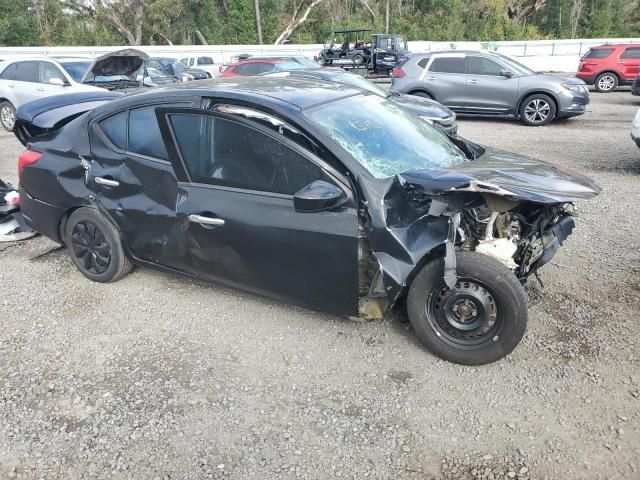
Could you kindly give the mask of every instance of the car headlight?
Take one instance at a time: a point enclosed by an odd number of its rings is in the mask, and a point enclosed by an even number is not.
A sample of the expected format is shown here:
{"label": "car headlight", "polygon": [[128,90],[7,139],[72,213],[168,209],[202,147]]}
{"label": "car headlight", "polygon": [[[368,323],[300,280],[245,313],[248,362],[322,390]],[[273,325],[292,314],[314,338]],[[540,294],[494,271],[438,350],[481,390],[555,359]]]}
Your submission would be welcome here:
{"label": "car headlight", "polygon": [[186,82],[194,80],[194,78],[192,75],[188,74],[182,74],[181,76],[181,80],[182,82]]}
{"label": "car headlight", "polygon": [[574,92],[581,93],[586,91],[587,90],[585,85],[579,84],[561,84],[562,87],[567,90]]}

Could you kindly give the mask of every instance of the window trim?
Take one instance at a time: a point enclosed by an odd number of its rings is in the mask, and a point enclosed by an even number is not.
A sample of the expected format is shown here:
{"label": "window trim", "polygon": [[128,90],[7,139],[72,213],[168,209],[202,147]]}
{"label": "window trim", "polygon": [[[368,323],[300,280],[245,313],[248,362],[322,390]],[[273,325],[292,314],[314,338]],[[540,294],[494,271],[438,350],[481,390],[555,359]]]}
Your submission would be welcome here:
{"label": "window trim", "polygon": [[[294,195],[273,192],[197,182],[192,179],[180,150],[169,116],[183,114],[214,117],[233,122],[261,133],[279,142],[319,168],[351,198],[353,194],[350,184],[345,178],[330,165],[316,155],[289,139],[257,123],[235,114],[227,114],[215,111],[192,108],[159,108],[155,109],[160,125],[161,133],[169,132],[171,143],[168,153],[170,159],[174,154],[179,163],[183,178],[178,177],[179,183],[187,184],[243,193],[281,198],[293,199]],[[175,163],[171,161],[177,174],[178,174]]]}

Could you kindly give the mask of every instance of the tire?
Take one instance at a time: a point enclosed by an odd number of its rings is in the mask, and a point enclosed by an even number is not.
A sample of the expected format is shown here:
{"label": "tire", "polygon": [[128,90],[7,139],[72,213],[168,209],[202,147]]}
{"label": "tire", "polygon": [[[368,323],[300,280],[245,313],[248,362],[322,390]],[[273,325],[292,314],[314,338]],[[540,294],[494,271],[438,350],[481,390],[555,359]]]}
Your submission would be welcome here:
{"label": "tire", "polygon": [[433,100],[433,96],[430,94],[426,92],[422,91],[419,91],[411,93],[411,95],[417,96]]}
{"label": "tire", "polygon": [[104,283],[116,281],[131,271],[132,263],[124,252],[118,230],[97,210],[92,208],[81,208],[72,213],[68,220],[65,229],[65,239],[68,252],[73,262],[83,275],[91,280]]}
{"label": "tire", "polygon": [[362,65],[364,62],[364,58],[362,55],[358,54],[356,54],[352,59],[353,63],[356,65]]}
{"label": "tire", "polygon": [[512,352],[524,336],[528,315],[526,295],[522,286],[513,272],[494,259],[478,253],[462,251],[457,253],[457,268],[458,282],[453,290],[447,288],[443,280],[444,266],[443,258],[436,259],[426,264],[412,282],[407,299],[407,310],[410,322],[415,332],[427,348],[438,357],[451,362],[466,365],[481,365],[495,362]]}
{"label": "tire", "polygon": [[594,84],[596,91],[603,93],[608,93],[615,90],[619,84],[619,80],[618,76],[614,73],[610,72],[603,72],[596,77]]}
{"label": "tire", "polygon": [[534,94],[524,99],[520,106],[519,113],[522,122],[530,126],[542,126],[548,124],[555,118],[557,109],[554,101],[550,96],[543,94]]}
{"label": "tire", "polygon": [[319,65],[324,66],[327,64],[327,61],[323,55],[320,55],[317,62]]}
{"label": "tire", "polygon": [[14,128],[15,124],[15,117],[16,111],[14,106],[8,101],[4,101],[0,103],[0,122],[5,130],[12,132]]}

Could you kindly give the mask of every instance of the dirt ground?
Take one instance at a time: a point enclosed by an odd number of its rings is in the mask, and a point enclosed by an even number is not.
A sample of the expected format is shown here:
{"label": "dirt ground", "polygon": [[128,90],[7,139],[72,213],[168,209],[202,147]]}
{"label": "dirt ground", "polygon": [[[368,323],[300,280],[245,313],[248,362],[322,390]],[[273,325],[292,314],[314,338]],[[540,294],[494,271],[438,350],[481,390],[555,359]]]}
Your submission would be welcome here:
{"label": "dirt ground", "polygon": [[[475,369],[442,362],[423,349],[400,312],[385,321],[361,323],[300,309],[238,291],[141,268],[115,284],[90,283],[73,267],[64,250],[42,236],[19,244],[0,245],[0,478],[269,479],[275,478],[426,479],[516,478],[525,479],[640,479],[640,378],[638,341],[640,337],[640,151],[629,137],[631,119],[640,105],[640,99],[623,91],[610,94],[592,94],[591,111],[582,117],[534,129],[509,120],[460,119],[460,134],[474,141],[537,157],[592,175],[605,189],[597,199],[579,204],[578,226],[552,263],[541,271],[544,288],[533,280],[527,287],[531,305],[528,331],[521,345],[504,361]],[[0,133],[0,178],[16,181],[16,159],[22,147],[11,134]]]}

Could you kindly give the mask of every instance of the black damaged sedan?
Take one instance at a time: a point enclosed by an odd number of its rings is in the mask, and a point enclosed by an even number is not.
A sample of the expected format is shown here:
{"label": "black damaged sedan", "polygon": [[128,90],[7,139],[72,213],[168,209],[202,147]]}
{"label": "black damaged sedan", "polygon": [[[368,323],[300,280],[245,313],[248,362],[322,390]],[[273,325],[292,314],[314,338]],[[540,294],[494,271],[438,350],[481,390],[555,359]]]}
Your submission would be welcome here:
{"label": "black damaged sedan", "polygon": [[304,79],[255,77],[201,82],[114,98],[109,95],[76,94],[34,102],[19,109],[16,134],[29,148],[19,158],[21,205],[26,221],[38,231],[66,246],[72,261],[87,278],[100,282],[115,281],[128,273],[134,263],[215,281],[320,311],[347,316],[381,317],[395,305],[405,305],[413,328],[430,351],[447,360],[464,364],[482,364],[496,361],[512,351],[524,335],[528,316],[523,282],[551,259],[574,227],[571,203],[598,195],[600,188],[583,175],[536,160],[487,148],[457,139],[450,141],[425,122],[387,99],[347,85]]}

